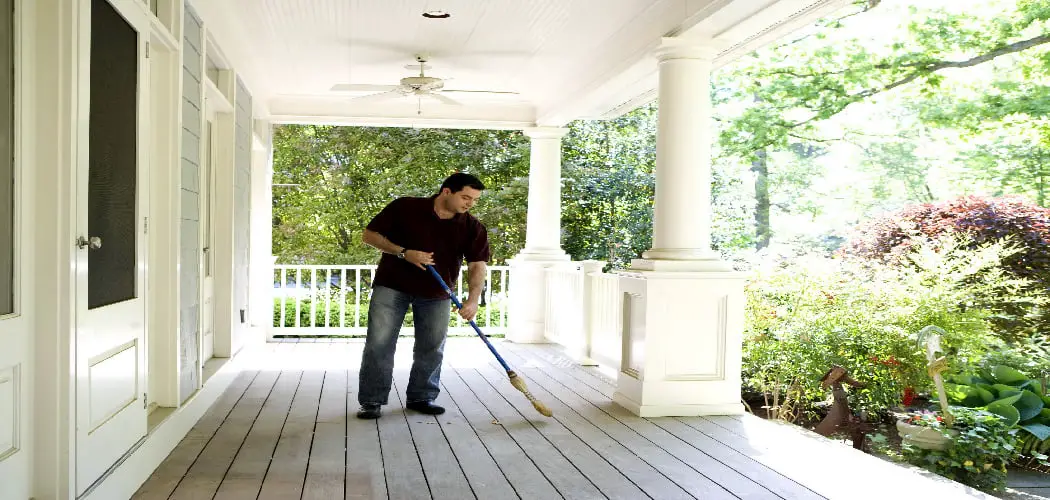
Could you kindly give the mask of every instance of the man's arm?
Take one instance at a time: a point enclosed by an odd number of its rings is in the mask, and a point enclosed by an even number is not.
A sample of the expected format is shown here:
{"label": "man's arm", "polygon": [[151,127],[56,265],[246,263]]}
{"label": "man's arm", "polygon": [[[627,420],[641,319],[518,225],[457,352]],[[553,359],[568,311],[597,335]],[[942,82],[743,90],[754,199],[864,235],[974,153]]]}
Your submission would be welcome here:
{"label": "man's arm", "polygon": [[468,281],[469,289],[468,302],[479,303],[487,275],[487,263],[483,261],[477,262],[468,262]]}
{"label": "man's arm", "polygon": [[467,321],[474,319],[477,312],[487,274],[487,265],[485,261],[468,262],[468,277],[469,293],[467,301],[463,304],[463,308],[459,312],[460,316]]}
{"label": "man's arm", "polygon": [[383,235],[368,229],[363,230],[362,241],[366,244],[371,246],[385,253],[396,255],[402,251],[405,251],[405,260],[415,265],[421,269],[425,269],[424,265],[434,265],[432,253],[410,250],[393,243]]}
{"label": "man's arm", "polygon": [[363,243],[373,247],[385,253],[396,255],[404,248],[391,242],[384,236],[374,231],[368,229],[364,229],[362,239]]}

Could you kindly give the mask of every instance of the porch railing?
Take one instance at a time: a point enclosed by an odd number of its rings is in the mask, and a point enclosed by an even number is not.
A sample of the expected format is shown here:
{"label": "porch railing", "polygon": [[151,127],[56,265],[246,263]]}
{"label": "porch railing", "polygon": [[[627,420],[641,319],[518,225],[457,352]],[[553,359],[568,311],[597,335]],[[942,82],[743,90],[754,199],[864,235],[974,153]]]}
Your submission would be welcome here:
{"label": "porch railing", "polygon": [[[368,308],[376,265],[274,265],[273,310],[270,337],[279,336],[358,336],[366,333]],[[506,332],[508,309],[509,266],[489,266],[481,304],[475,320],[486,334],[502,334]],[[469,324],[453,313],[451,320],[449,334],[474,334]],[[467,292],[465,282],[466,266],[463,266],[454,290],[465,299]],[[402,332],[411,331],[413,323],[412,312],[408,312]]]}
{"label": "porch railing", "polygon": [[621,327],[622,303],[617,273],[603,273],[604,261],[578,261],[552,265],[545,272],[546,298],[544,320],[544,332],[547,340],[564,345],[568,352],[583,361],[618,367],[621,359],[622,339]]}

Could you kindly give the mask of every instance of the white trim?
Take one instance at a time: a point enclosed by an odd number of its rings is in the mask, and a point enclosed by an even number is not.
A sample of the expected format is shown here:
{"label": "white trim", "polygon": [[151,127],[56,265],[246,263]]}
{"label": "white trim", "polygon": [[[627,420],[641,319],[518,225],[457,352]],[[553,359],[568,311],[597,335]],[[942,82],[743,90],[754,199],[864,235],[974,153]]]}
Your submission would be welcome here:
{"label": "white trim", "polygon": [[[182,64],[181,49],[172,50],[165,44],[153,48],[149,61],[151,73],[150,79],[151,109],[150,132],[152,156],[150,160],[151,179],[148,240],[149,244],[147,290],[149,332],[146,339],[147,361],[147,388],[149,403],[164,407],[177,407],[179,403],[179,286],[178,263],[180,240],[178,223],[181,212],[180,196],[181,178],[180,144],[181,130]],[[158,78],[154,71],[161,68],[165,74]]]}
{"label": "white trim", "polygon": [[33,407],[34,494],[36,498],[74,498],[75,456],[75,396],[74,306],[74,271],[72,267],[75,212],[74,196],[75,162],[77,151],[75,113],[78,95],[77,53],[88,48],[76,43],[83,20],[83,3],[60,0],[38,0],[33,2],[36,13],[23,13],[32,21],[25,24],[34,26],[34,57],[31,65],[36,95],[25,102],[33,104],[34,125],[31,132],[35,154],[33,171],[37,181],[33,194],[36,234],[34,277],[37,289],[31,300],[36,304],[55,304],[46,314],[35,315],[33,387],[35,401]]}
{"label": "white trim", "polygon": [[[234,310],[234,224],[235,176],[236,122],[232,108],[229,113],[217,113],[213,125],[213,154],[211,195],[212,201],[212,273],[214,284],[212,299],[213,303],[213,319],[214,357],[223,358],[233,356],[233,333],[236,328]],[[203,261],[202,257],[200,275],[203,286]],[[199,310],[203,316],[203,301]],[[237,101],[234,93],[232,103]],[[206,127],[202,125],[202,135]],[[206,148],[201,147],[202,155]]]}
{"label": "white trim", "polygon": [[204,98],[205,102],[203,113],[206,117],[206,119],[215,120],[218,113],[234,113],[234,107],[220,88],[205,75],[203,77],[205,94]]}

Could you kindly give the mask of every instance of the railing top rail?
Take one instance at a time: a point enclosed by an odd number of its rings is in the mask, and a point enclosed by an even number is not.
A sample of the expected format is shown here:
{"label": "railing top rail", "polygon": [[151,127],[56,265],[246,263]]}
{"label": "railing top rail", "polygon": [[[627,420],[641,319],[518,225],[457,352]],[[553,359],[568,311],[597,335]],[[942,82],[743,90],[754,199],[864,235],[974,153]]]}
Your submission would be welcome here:
{"label": "railing top rail", "polygon": [[[274,269],[301,269],[305,270],[314,269],[374,269],[378,266],[375,264],[341,264],[319,265],[289,264],[274,264]],[[488,270],[509,270],[511,266],[501,265],[489,265]],[[461,269],[468,268],[464,264]]]}

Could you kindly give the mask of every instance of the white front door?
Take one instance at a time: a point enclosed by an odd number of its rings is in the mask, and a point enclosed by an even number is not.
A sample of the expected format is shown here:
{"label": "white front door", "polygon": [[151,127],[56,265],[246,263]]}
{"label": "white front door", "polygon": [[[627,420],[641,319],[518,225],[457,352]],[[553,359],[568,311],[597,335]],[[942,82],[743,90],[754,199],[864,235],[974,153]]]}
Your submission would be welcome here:
{"label": "white front door", "polygon": [[17,48],[15,33],[25,34],[22,29],[16,30],[15,1],[0,0],[0,498],[28,498],[30,494],[30,462],[27,450],[30,408],[29,394],[26,388],[30,348],[30,322],[27,308],[28,288],[22,277],[30,276],[28,242],[32,236],[26,216],[29,204],[21,186],[28,170],[15,148],[16,141],[21,141],[23,126],[15,113],[16,93],[22,90],[15,73]]}
{"label": "white front door", "polygon": [[149,23],[136,0],[90,0],[90,31],[81,38],[82,56],[90,60],[89,70],[81,72],[79,117],[88,124],[80,130],[77,186],[76,327],[76,489],[80,495],[146,435],[147,424],[145,362],[145,279],[147,192],[147,72],[146,55]]}
{"label": "white front door", "polygon": [[200,184],[201,193],[200,200],[202,254],[201,304],[201,330],[202,334],[201,351],[201,367],[214,356],[214,323],[214,261],[212,248],[214,244],[213,231],[214,186],[215,146],[215,130],[213,117],[208,117],[205,121],[203,171]]}

